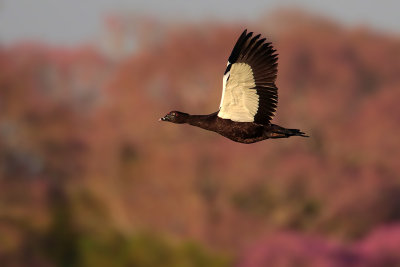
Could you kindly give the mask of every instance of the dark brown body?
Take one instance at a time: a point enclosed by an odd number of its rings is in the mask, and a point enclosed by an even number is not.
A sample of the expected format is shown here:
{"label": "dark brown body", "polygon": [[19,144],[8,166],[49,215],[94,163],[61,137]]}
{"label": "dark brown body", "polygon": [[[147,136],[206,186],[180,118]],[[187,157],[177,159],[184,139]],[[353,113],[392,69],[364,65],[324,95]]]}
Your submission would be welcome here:
{"label": "dark brown body", "polygon": [[274,124],[264,125],[251,122],[235,122],[231,120],[218,117],[217,112],[209,115],[186,115],[184,120],[180,123],[187,123],[207,130],[216,132],[225,137],[237,142],[248,144],[257,142],[271,138],[286,138],[292,136],[299,136],[308,137],[303,133],[296,129],[287,129]]}

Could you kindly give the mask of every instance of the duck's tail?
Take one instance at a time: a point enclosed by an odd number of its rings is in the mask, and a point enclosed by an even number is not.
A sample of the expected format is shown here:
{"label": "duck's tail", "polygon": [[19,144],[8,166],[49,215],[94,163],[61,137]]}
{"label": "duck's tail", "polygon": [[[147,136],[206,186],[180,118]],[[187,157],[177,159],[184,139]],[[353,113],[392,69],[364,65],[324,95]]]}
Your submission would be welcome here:
{"label": "duck's tail", "polygon": [[287,129],[277,125],[271,124],[271,130],[269,138],[287,138],[293,136],[310,137],[298,129]]}

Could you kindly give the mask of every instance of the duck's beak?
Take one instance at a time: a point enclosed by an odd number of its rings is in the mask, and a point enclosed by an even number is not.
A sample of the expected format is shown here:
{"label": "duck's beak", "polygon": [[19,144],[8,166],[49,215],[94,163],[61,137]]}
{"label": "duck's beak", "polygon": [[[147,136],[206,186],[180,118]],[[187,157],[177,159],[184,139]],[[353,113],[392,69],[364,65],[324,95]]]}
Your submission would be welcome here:
{"label": "duck's beak", "polygon": [[167,119],[164,117],[160,118],[159,117],[158,121],[165,121]]}

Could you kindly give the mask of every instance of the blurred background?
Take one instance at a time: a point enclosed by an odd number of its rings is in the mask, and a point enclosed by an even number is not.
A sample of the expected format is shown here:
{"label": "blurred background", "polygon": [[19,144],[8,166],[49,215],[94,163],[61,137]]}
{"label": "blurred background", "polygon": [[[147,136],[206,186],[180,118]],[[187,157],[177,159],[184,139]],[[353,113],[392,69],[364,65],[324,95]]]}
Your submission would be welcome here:
{"label": "blurred background", "polygon": [[[398,1],[230,1],[111,1],[1,0],[0,5],[0,266],[115,266],[162,267],[221,266],[251,267],[266,266],[400,266],[400,104],[400,22]],[[273,123],[302,130],[312,137],[276,140],[247,145],[235,143],[216,134],[188,126],[159,123],[157,119],[173,109],[196,114],[208,114],[216,111],[220,100],[222,77],[228,57],[239,35],[245,28],[262,34],[272,41],[279,54],[279,107]]]}

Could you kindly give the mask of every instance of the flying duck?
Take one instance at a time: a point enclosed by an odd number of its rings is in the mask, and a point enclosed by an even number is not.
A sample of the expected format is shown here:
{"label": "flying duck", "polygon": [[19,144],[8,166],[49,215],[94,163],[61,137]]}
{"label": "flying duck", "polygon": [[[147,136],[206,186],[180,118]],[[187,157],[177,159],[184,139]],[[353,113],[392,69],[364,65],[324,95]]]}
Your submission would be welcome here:
{"label": "flying duck", "polygon": [[277,75],[277,63],[278,55],[270,42],[266,42],[265,38],[260,38],[260,34],[253,37],[253,32],[248,33],[246,29],[240,36],[236,43],[228,60],[227,66],[223,78],[223,86],[221,102],[218,111],[208,115],[192,115],[178,111],[172,111],[158,120],[181,124],[185,123],[208,130],[216,132],[225,137],[237,142],[248,144],[258,142],[266,139],[285,138],[292,136],[296,136],[309,137],[298,129],[287,129],[270,122],[275,113],[278,99],[277,90],[275,83]]}

